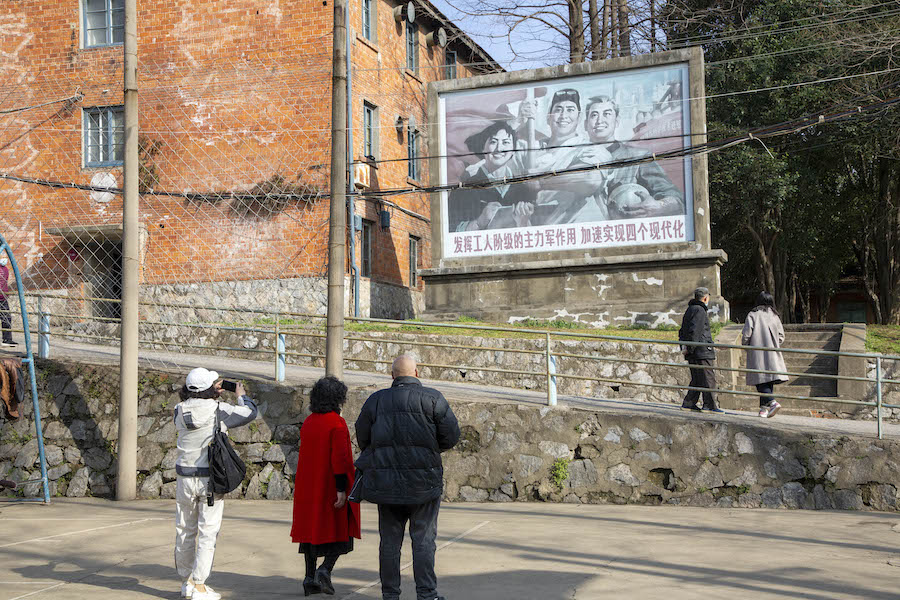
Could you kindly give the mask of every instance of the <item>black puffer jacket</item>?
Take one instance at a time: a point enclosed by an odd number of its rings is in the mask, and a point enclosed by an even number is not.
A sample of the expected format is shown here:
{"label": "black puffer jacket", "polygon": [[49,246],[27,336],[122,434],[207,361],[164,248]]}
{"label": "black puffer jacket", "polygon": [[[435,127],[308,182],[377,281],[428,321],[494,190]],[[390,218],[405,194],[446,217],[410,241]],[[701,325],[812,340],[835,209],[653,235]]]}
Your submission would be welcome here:
{"label": "black puffer jacket", "polygon": [[377,391],[367,399],[356,422],[356,434],[361,454],[355,465],[363,472],[360,495],[367,501],[380,504],[420,504],[439,498],[443,488],[443,471],[440,453],[453,447],[459,441],[460,431],[457,420],[447,401],[439,391],[425,387],[414,377],[399,377],[394,380],[391,388]]}
{"label": "black puffer jacket", "polygon": [[[679,341],[688,341],[713,343],[707,311],[708,307],[701,301],[695,299],[690,301],[689,305],[684,315],[679,334]],[[695,346],[684,346],[687,350],[687,358],[699,360],[708,359],[715,359],[716,355],[715,348],[708,346]]]}

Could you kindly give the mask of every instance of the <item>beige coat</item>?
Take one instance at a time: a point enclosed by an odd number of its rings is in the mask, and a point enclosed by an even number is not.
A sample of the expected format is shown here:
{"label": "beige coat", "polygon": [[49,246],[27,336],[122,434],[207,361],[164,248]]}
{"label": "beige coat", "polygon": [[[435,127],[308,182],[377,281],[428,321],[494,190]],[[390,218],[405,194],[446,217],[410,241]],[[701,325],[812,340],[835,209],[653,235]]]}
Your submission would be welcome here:
{"label": "beige coat", "polygon": [[[742,334],[742,344],[752,346],[780,348],[785,338],[784,330],[779,317],[773,311],[762,309],[751,311],[746,318]],[[747,368],[771,371],[786,372],[787,369],[781,352],[760,350],[747,350]],[[788,376],[781,374],[759,373],[746,373],[747,385],[754,386],[761,383],[774,382],[788,382]]]}

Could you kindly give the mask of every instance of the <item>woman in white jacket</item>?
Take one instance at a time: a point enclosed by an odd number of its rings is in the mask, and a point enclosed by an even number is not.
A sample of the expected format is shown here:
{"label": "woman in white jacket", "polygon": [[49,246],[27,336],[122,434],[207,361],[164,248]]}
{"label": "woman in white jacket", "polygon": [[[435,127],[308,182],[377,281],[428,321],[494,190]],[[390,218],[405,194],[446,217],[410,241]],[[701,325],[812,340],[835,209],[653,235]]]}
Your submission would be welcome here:
{"label": "woman in white jacket", "polygon": [[[788,381],[784,374],[787,370],[782,354],[776,350],[759,350],[747,349],[747,369],[774,371],[774,373],[759,373],[747,372],[746,377],[747,385],[754,385],[760,394],[760,405],[759,416],[765,418],[773,417],[782,407],[772,396],[775,385]],[[774,297],[769,293],[764,291],[759,294],[755,306],[747,316],[742,333],[742,345],[772,348],[780,348],[785,338],[784,329],[774,303]]]}
{"label": "woman in white jacket", "polygon": [[209,471],[207,448],[212,439],[217,415],[223,431],[248,424],[257,417],[258,410],[254,402],[247,396],[241,383],[236,384],[237,405],[220,402],[219,398],[223,390],[217,372],[197,367],[187,375],[186,382],[180,393],[181,401],[175,408],[174,418],[178,437],[177,442],[176,528],[175,557],[176,568],[182,580],[181,597],[196,600],[219,600],[221,595],[205,584],[213,563],[216,539],[221,525],[224,507],[224,497],[212,495],[209,490]]}

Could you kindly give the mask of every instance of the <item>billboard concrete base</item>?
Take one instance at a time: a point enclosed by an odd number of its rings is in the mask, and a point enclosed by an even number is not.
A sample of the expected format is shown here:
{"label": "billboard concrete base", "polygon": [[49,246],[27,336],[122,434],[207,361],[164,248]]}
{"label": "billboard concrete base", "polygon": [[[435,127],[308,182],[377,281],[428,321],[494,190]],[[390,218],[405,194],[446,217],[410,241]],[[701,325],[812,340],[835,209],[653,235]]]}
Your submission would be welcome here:
{"label": "billboard concrete base", "polygon": [[680,325],[681,317],[696,287],[707,287],[711,290],[710,320],[728,321],[729,305],[720,294],[720,268],[728,259],[723,250],[704,250],[528,262],[511,264],[475,265],[431,268],[420,272],[425,284],[426,319],[439,319],[463,315],[494,322],[513,323],[528,320],[569,320],[595,327],[623,325],[652,327]]}

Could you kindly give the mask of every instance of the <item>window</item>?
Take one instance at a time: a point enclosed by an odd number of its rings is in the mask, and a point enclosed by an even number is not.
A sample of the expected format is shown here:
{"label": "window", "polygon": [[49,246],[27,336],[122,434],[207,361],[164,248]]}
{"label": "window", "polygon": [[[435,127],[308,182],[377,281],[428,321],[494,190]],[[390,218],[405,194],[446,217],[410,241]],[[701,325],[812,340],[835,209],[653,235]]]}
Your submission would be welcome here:
{"label": "window", "polygon": [[376,42],[377,21],[375,13],[376,1],[378,0],[362,0],[362,17],[361,28],[363,37],[372,42]]}
{"label": "window", "polygon": [[376,155],[377,117],[377,107],[367,102],[363,102],[363,153],[365,157],[374,160]]}
{"label": "window", "polygon": [[411,235],[409,238],[409,287],[416,287],[418,284],[417,276],[418,272],[418,251],[420,239]]}
{"label": "window", "polygon": [[449,80],[457,78],[457,53],[454,51],[447,50],[445,60],[445,79]]}
{"label": "window", "polygon": [[101,107],[84,109],[84,163],[85,167],[109,166],[122,165],[124,155],[124,109],[121,105],[114,107]]}
{"label": "window", "polygon": [[414,180],[419,180],[419,167],[418,163],[419,151],[419,132],[414,128],[410,126],[408,133],[408,177]]}
{"label": "window", "polygon": [[363,277],[371,277],[372,240],[373,222],[364,219],[362,222],[362,235],[360,252],[361,254],[361,264],[360,275]]}
{"label": "window", "polygon": [[406,30],[406,68],[416,74],[418,74],[419,63],[418,60],[418,29],[417,24],[407,21]]}
{"label": "window", "polygon": [[81,0],[84,13],[83,23],[84,29],[84,48],[124,43],[124,25],[125,15],[124,4],[125,0]]}

